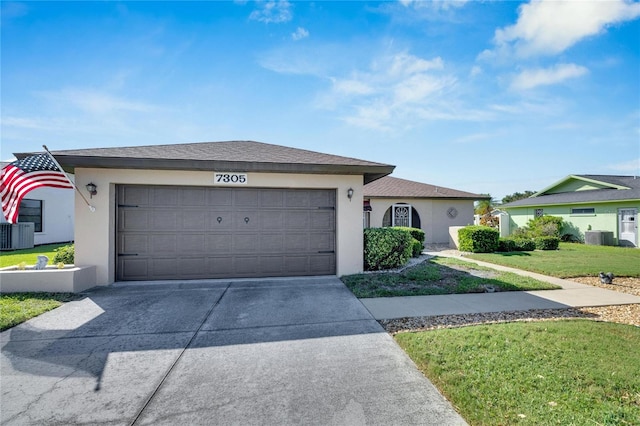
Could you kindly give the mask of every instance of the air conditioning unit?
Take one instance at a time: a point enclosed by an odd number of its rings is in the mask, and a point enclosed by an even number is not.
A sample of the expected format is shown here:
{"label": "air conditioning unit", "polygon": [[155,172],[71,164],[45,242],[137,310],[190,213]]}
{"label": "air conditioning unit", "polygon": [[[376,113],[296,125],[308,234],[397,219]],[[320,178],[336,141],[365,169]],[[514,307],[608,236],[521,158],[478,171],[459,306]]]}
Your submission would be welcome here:
{"label": "air conditioning unit", "polygon": [[16,224],[4,223],[0,223],[0,250],[12,250],[32,248],[34,247],[34,223],[29,222],[25,223],[20,223]]}
{"label": "air conditioning unit", "polygon": [[612,246],[614,245],[613,240],[613,232],[609,231],[585,231],[585,244],[590,245],[595,245]]}

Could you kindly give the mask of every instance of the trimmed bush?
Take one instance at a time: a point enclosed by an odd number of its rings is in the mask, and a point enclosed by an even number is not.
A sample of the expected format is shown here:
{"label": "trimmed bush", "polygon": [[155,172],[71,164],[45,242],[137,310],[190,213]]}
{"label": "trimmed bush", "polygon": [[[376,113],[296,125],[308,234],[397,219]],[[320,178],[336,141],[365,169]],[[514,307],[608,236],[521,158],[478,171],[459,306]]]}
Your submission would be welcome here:
{"label": "trimmed bush", "polygon": [[526,227],[529,232],[529,236],[533,238],[538,237],[547,236],[560,237],[563,224],[563,218],[549,215],[544,215],[529,220]]}
{"label": "trimmed bush", "polygon": [[425,238],[425,233],[422,229],[409,227],[396,227],[394,228],[404,230],[410,233],[413,238],[417,240],[421,243],[424,244]]}
{"label": "trimmed bush", "polygon": [[412,257],[419,257],[423,251],[424,247],[423,243],[418,240],[414,238],[412,240]]}
{"label": "trimmed bush", "polygon": [[515,244],[515,251],[533,251],[536,249],[536,245],[534,241],[531,239],[519,238],[517,238],[513,240]]}
{"label": "trimmed bush", "polygon": [[557,250],[559,245],[560,240],[558,237],[548,236],[543,236],[534,238],[535,247],[539,250]]}
{"label": "trimmed bush", "polygon": [[485,226],[474,226],[476,225],[462,228],[458,231],[459,243],[459,249],[462,251],[477,253],[492,253],[498,249],[499,241],[499,230]]}
{"label": "trimmed bush", "polygon": [[395,228],[369,228],[364,230],[364,269],[369,271],[391,269],[404,265],[412,255],[413,249],[413,239],[408,231]]}
{"label": "trimmed bush", "polygon": [[514,240],[510,238],[501,238],[500,237],[497,251],[502,252],[508,252],[515,251],[516,249],[516,244]]}
{"label": "trimmed bush", "polygon": [[65,264],[74,264],[74,256],[75,252],[74,249],[74,245],[68,245],[66,246],[62,246],[55,250],[55,254],[52,261],[52,264],[64,263]]}

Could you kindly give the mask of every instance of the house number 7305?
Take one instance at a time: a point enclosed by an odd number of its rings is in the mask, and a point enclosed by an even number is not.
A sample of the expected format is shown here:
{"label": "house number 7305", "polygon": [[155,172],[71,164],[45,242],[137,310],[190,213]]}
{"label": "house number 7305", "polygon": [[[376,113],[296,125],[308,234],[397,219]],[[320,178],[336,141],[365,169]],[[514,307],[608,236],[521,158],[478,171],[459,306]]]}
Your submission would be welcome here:
{"label": "house number 7305", "polygon": [[247,173],[214,173],[214,182],[217,184],[227,185],[240,184],[247,184]]}

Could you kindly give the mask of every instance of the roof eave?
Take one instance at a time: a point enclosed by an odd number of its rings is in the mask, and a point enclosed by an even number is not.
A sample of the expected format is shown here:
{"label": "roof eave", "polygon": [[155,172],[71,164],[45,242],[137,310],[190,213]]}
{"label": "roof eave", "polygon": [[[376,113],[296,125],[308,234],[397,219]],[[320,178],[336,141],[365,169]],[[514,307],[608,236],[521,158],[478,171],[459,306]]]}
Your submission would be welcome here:
{"label": "roof eave", "polygon": [[[159,170],[184,170],[234,172],[290,173],[323,174],[363,175],[365,184],[392,173],[395,167],[390,165],[352,165],[330,164],[280,163],[229,161],[178,159],[160,159],[117,157],[93,157],[56,154],[56,159],[67,172],[74,173],[76,168],[136,169]],[[22,154],[15,154],[18,159]]]}

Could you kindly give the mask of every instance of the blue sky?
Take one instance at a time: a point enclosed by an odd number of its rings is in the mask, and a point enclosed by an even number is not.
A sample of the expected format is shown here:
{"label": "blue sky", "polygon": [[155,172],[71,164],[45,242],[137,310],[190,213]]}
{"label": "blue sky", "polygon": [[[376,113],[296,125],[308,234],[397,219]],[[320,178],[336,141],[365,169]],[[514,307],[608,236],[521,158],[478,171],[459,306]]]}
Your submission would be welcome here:
{"label": "blue sky", "polygon": [[255,140],[397,165],[394,176],[501,198],[516,191],[539,190],[570,174],[640,174],[640,2],[623,0],[564,2],[555,1],[515,2],[488,1],[430,2],[408,0],[392,2],[261,1],[207,2],[2,2],[1,28],[1,159],[10,159],[13,152],[39,151],[44,143],[52,150],[228,140]]}

